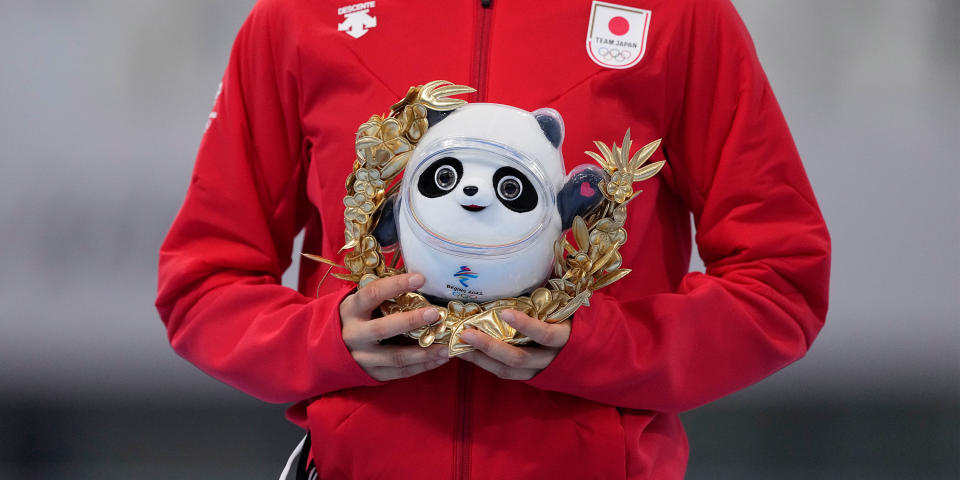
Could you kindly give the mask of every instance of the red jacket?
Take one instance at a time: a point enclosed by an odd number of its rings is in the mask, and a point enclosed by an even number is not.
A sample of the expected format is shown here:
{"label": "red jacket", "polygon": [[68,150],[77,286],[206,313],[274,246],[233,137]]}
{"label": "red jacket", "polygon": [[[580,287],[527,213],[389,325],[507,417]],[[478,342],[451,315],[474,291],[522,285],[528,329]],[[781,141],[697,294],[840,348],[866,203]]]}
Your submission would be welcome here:
{"label": "red jacket", "polygon": [[[238,35],[185,201],[161,249],[158,306],[174,350],[210,375],[268,402],[295,402],[289,418],[310,429],[320,478],[682,478],[689,448],[677,414],[757,382],[805,354],[822,325],[827,309],[830,245],[827,231],[788,130],[742,23],[728,0],[618,0],[650,12],[644,56],[631,68],[610,69],[593,62],[585,48],[591,1],[495,1],[485,9],[480,0],[439,2],[378,0],[368,13],[378,20],[357,38],[338,29],[350,0],[262,0]],[[637,145],[663,137],[663,145],[652,161],[667,159],[666,167],[630,205],[623,265],[634,273],[598,293],[574,316],[570,341],[551,365],[529,382],[503,381],[459,359],[416,377],[379,384],[354,363],[341,338],[337,305],[353,286],[328,278],[316,294],[322,270],[312,262],[301,264],[299,293],[278,284],[290,263],[293,236],[306,228],[303,250],[334,258],[343,241],[343,184],[354,158],[354,130],[372,114],[385,111],[412,86],[436,79],[479,87],[475,100],[558,110],[567,123],[563,152],[569,169],[585,162],[593,141],[618,142],[628,127]],[[706,273],[688,272],[691,238],[690,211]]]}

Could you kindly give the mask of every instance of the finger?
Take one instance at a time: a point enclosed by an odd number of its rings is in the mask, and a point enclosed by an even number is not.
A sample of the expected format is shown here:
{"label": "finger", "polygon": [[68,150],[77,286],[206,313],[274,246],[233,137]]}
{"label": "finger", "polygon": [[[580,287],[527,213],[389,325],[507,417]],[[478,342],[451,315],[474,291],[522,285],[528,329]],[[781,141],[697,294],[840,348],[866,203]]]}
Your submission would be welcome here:
{"label": "finger", "polygon": [[417,273],[392,276],[376,280],[365,286],[352,295],[353,306],[356,311],[367,313],[371,312],[384,302],[397,296],[417,289],[423,286],[425,280],[422,274]]}
{"label": "finger", "polygon": [[400,312],[359,323],[357,326],[358,338],[361,342],[375,342],[396,336],[422,327],[433,323],[439,320],[439,313],[435,308],[428,307],[408,312]]}
{"label": "finger", "polygon": [[547,367],[555,355],[556,351],[550,352],[536,348],[514,346],[493,338],[487,334],[471,329],[463,332],[460,337],[462,341],[471,345],[491,358],[511,368],[528,369],[535,369],[540,370]]}
{"label": "finger", "polygon": [[440,360],[432,360],[427,362],[401,367],[374,367],[367,372],[371,377],[379,381],[386,381],[410,377],[440,367],[449,361],[448,357]]}
{"label": "finger", "polygon": [[416,346],[405,346],[375,345],[369,349],[356,351],[352,353],[354,360],[362,367],[368,369],[384,367],[403,368],[418,364],[448,359],[447,346],[438,345],[427,348]]}
{"label": "finger", "polygon": [[528,380],[534,377],[540,370],[536,369],[516,368],[510,367],[500,362],[493,359],[481,351],[473,351],[460,355],[459,358],[470,362],[500,378],[510,380]]}
{"label": "finger", "polygon": [[552,324],[544,322],[515,310],[506,310],[500,313],[500,318],[513,327],[519,332],[539,344],[544,346],[557,348],[562,347],[568,342],[570,334],[570,324],[567,322]]}

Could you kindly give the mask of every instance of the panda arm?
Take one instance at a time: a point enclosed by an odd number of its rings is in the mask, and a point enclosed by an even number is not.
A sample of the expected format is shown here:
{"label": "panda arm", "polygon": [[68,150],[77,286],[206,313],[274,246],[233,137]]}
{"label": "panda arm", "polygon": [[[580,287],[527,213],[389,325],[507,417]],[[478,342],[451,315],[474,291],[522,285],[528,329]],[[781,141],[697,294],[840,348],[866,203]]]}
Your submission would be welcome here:
{"label": "panda arm", "polygon": [[[824,324],[827,309],[831,241],[790,133],[759,64],[745,27],[728,1],[718,2],[691,2],[691,8],[703,9],[686,40],[689,57],[668,71],[685,72],[670,82],[684,90],[667,95],[677,99],[677,118],[664,122],[665,153],[676,177],[673,188],[692,209],[696,226],[696,240],[707,271],[687,273],[672,292],[654,291],[636,273],[593,295],[590,306],[575,313],[570,340],[546,369],[529,381],[531,385],[621,407],[668,412],[688,410],[755,383],[804,355]],[[628,227],[629,239],[642,238],[641,229],[667,229],[687,216],[654,219]],[[645,254],[650,261],[663,261],[654,250]]]}
{"label": "panda arm", "polygon": [[598,184],[605,178],[601,168],[593,165],[583,165],[572,171],[557,197],[557,204],[562,223],[562,229],[566,230],[570,228],[576,216],[583,216],[599,205],[603,199]]}
{"label": "panda arm", "polygon": [[384,201],[379,216],[377,224],[372,233],[381,247],[388,248],[398,244],[398,234],[396,225],[395,210],[395,206],[398,196],[393,195]]}

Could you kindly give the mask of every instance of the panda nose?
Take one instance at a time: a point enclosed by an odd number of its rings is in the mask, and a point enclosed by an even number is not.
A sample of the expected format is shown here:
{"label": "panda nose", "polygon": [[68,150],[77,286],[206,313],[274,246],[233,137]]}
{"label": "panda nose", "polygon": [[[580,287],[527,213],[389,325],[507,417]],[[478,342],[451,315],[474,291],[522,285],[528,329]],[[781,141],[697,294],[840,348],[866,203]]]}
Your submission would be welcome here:
{"label": "panda nose", "polygon": [[463,191],[466,195],[471,196],[475,195],[479,191],[478,187],[474,186],[464,186]]}

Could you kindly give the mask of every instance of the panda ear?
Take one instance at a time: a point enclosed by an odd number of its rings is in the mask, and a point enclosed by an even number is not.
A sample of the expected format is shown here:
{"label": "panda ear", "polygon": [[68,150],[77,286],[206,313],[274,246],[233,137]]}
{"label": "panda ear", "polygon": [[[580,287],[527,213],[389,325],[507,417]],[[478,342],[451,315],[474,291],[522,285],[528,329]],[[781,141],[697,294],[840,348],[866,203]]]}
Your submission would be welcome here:
{"label": "panda ear", "polygon": [[427,115],[428,127],[431,127],[445,118],[453,111],[440,111],[434,110],[427,108]]}
{"label": "panda ear", "polygon": [[550,143],[556,148],[559,148],[563,140],[564,134],[564,127],[562,118],[558,112],[551,108],[540,108],[532,113],[538,122],[541,129]]}

